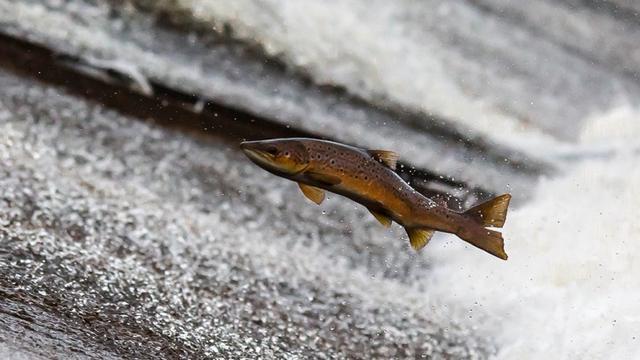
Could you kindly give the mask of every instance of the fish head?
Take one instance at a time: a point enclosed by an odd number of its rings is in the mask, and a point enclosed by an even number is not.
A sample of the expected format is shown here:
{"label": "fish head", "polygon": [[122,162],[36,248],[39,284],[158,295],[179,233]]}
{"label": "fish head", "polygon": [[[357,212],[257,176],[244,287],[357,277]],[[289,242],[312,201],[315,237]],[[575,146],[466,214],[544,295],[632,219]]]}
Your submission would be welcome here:
{"label": "fish head", "polygon": [[266,170],[282,176],[292,176],[300,173],[308,167],[310,162],[308,153],[306,148],[300,140],[290,139],[272,139],[274,140],[251,141],[242,142],[240,146],[244,153],[255,163]]}

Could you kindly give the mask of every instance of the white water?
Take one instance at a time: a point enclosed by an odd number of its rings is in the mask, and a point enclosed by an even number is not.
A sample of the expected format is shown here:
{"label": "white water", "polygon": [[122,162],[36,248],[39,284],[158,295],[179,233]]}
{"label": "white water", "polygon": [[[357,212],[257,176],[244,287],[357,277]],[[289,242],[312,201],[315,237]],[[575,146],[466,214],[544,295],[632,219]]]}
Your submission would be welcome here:
{"label": "white water", "polygon": [[[544,19],[546,35],[531,30],[528,23],[501,11],[483,11],[477,1],[347,0],[314,2],[291,0],[175,0],[170,7],[178,7],[218,29],[229,26],[236,37],[258,43],[269,53],[310,74],[316,82],[344,86],[350,92],[376,102],[384,99],[414,109],[443,116],[467,129],[501,143],[519,146],[532,140],[554,143],[551,135],[573,139],[587,114],[610,109],[620,97],[635,102],[638,97],[637,86],[626,78],[605,67],[617,64],[594,64],[590,58],[610,55],[616,59],[617,48],[598,44],[624,44],[628,54],[636,50],[633,36],[616,29],[624,23],[605,13],[595,16],[590,9],[573,9],[562,2],[533,5],[512,5],[504,1],[491,2],[490,8],[514,8],[525,13],[525,18]],[[575,46],[586,56],[577,56],[571,48]]]}
{"label": "white water", "polygon": [[[228,2],[180,0],[198,17],[218,23],[229,23],[239,37],[250,38],[263,45],[267,51],[309,71],[316,81],[341,84],[366,97],[387,96],[399,102],[427,111],[436,111],[494,139],[524,148],[559,164],[564,175],[540,181],[533,202],[511,212],[504,231],[510,258],[508,262],[489,259],[485,253],[466,248],[459,240],[451,237],[444,247],[435,240],[428,250],[438,263],[424,286],[428,297],[440,303],[454,303],[470,311],[470,321],[491,336],[501,349],[498,357],[503,359],[544,358],[559,359],[593,358],[631,359],[640,358],[640,263],[634,260],[640,252],[640,225],[637,221],[640,202],[640,154],[633,150],[640,148],[640,112],[629,107],[621,107],[601,116],[596,116],[580,122],[575,119],[563,119],[571,129],[585,123],[580,144],[570,144],[552,140],[537,130],[500,111],[499,100],[509,96],[511,90],[524,96],[530,94],[517,82],[492,99],[465,92],[445,60],[457,59],[448,47],[426,33],[411,32],[417,27],[405,24],[414,20],[403,9],[412,8],[411,3],[336,1],[313,4],[295,1],[240,1]],[[550,90],[546,96],[522,100],[532,103],[558,103],[558,109],[567,106],[567,98],[558,99]],[[459,6],[441,3],[431,13],[465,12]],[[497,51],[506,47],[498,30],[490,45]],[[472,62],[458,67],[483,66]],[[592,69],[583,69],[586,79]],[[589,93],[598,93],[595,86]]]}
{"label": "white water", "polygon": [[565,163],[565,175],[551,179],[544,179],[538,186],[534,200],[521,208],[511,211],[504,231],[509,258],[508,262],[488,261],[484,253],[469,250],[452,238],[445,246],[433,246],[432,251],[439,264],[426,286],[434,297],[454,301],[473,314],[488,314],[482,321],[501,348],[499,359],[543,358],[558,359],[640,359],[640,263],[637,259],[640,254],[640,142],[640,113],[624,107],[602,117],[591,119],[582,136],[583,143],[576,149],[601,148],[613,149],[609,156],[588,156],[573,163]]}
{"label": "white water", "polygon": [[[489,69],[477,69],[481,65],[468,60],[446,44],[442,44],[434,28],[454,14],[470,21],[476,17],[459,3],[452,2],[374,1],[351,0],[347,1],[306,2],[292,0],[269,0],[265,1],[243,0],[228,2],[205,0],[179,0],[175,3],[193,13],[196,18],[213,23],[213,28],[222,28],[222,24],[229,24],[238,37],[252,40],[260,44],[272,55],[282,57],[288,62],[309,72],[317,82],[344,86],[354,93],[373,100],[385,98],[418,110],[447,117],[499,142],[510,143],[528,142],[533,136],[538,141],[554,141],[546,134],[506,112],[491,95],[477,93],[468,82],[486,82],[480,87],[491,88],[492,82],[485,79],[477,79],[475,73],[491,72]],[[502,81],[502,85],[509,85],[514,92],[522,93],[524,85],[516,81]],[[492,45],[497,53],[507,45],[498,37],[492,36],[498,40]],[[489,24],[487,31],[497,31]]]}
{"label": "white water", "polygon": [[[494,338],[501,350],[497,357],[507,359],[534,358],[598,358],[629,359],[640,358],[640,266],[635,260],[640,250],[640,227],[637,221],[640,202],[640,156],[636,151],[640,134],[640,113],[624,106],[607,115],[588,119],[580,145],[559,144],[546,148],[531,140],[526,148],[536,151],[561,164],[565,175],[540,182],[534,200],[521,208],[511,211],[504,233],[510,258],[508,262],[489,259],[485,253],[465,248],[459,240],[452,237],[445,247],[435,241],[428,249],[437,262],[431,277],[425,280],[428,295],[440,303],[455,303],[470,311],[470,321]],[[490,106],[463,92],[444,70],[441,61],[430,56],[434,52],[446,52],[446,48],[421,47],[419,43],[405,38],[401,25],[397,28],[376,25],[393,23],[398,13],[394,4],[377,1],[378,6],[388,11],[370,12],[356,2],[332,2],[323,6],[291,1],[271,2],[270,12],[252,2],[181,1],[232,23],[242,36],[255,37],[274,54],[283,53],[293,63],[307,69],[320,81],[343,84],[372,96],[384,93],[398,101],[441,112],[496,138],[515,138],[522,147],[522,140],[531,138],[532,129],[502,116]],[[243,13],[257,14],[251,17],[241,17]],[[329,23],[331,31],[317,31],[326,28]]]}

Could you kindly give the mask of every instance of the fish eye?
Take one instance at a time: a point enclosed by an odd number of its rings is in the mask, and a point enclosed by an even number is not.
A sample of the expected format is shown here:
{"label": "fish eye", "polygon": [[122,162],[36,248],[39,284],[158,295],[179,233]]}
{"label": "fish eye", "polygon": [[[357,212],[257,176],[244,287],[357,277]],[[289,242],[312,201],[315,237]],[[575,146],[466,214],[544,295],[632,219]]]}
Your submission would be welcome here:
{"label": "fish eye", "polygon": [[287,157],[291,156],[290,155],[290,152],[287,151],[283,154]]}

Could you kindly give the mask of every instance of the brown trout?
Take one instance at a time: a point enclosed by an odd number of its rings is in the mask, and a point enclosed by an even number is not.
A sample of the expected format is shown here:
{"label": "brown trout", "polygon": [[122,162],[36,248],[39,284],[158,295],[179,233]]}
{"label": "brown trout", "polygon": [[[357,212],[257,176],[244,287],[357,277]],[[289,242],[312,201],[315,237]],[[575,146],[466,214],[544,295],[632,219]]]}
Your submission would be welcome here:
{"label": "brown trout", "polygon": [[391,151],[362,149],[334,142],[308,138],[289,138],[258,141],[249,141],[241,143],[241,148],[252,161],[264,169],[278,176],[297,182],[304,195],[319,205],[325,198],[325,190],[342,195],[365,206],[380,223],[389,228],[393,220],[406,229],[412,247],[416,250],[422,249],[429,241],[435,231],[451,233],[479,248],[502,259],[507,260],[502,234],[486,227],[502,228],[505,222],[508,207],[511,196],[507,193],[473,207],[464,212],[457,212],[449,209],[424,196],[409,185],[395,172],[398,155]]}

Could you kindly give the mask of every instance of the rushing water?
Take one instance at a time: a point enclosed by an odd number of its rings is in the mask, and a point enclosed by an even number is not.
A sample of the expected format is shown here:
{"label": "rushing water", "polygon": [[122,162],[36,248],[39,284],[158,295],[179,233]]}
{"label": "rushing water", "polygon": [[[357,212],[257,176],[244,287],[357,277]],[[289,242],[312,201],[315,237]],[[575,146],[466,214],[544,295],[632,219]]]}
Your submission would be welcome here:
{"label": "rushing water", "polygon": [[637,257],[640,250],[640,224],[637,220],[640,201],[640,130],[637,119],[640,113],[632,108],[622,108],[590,120],[582,137],[582,143],[564,163],[564,175],[541,181],[531,202],[510,212],[504,233],[509,260],[505,264],[488,261],[477,254],[459,249],[452,253],[451,247],[458,248],[457,241],[445,250],[434,249],[439,259],[427,286],[433,294],[463,304],[471,314],[488,314],[483,323],[492,329],[489,334],[501,344],[500,359],[528,358],[635,359],[640,358],[640,290],[639,286],[640,266]]}
{"label": "rushing water", "polygon": [[48,357],[54,356],[150,358],[306,357],[310,354],[356,358],[433,356],[438,357],[481,357],[496,351],[492,342],[475,334],[471,325],[462,326],[446,304],[427,297],[410,284],[423,277],[431,265],[428,258],[414,255],[398,226],[386,232],[363,208],[331,195],[321,208],[308,203],[295,184],[273,177],[249,163],[236,147],[223,141],[204,142],[130,118],[39,83],[0,71],[0,207],[0,338],[13,348]]}
{"label": "rushing water", "polygon": [[378,101],[385,99],[416,109],[445,116],[499,142],[522,146],[533,138],[544,138],[542,131],[567,139],[575,139],[584,120],[593,113],[602,112],[618,105],[620,98],[629,98],[636,106],[640,88],[633,78],[640,70],[639,46],[636,40],[640,33],[637,23],[624,17],[625,12],[634,13],[631,5],[602,4],[540,1],[518,3],[502,0],[463,1],[359,0],[333,1],[311,4],[294,0],[242,0],[230,2],[210,0],[181,0],[168,3],[175,12],[185,12],[220,29],[227,25],[237,37],[258,43],[270,53],[285,59],[288,63],[307,70],[319,83],[337,84],[368,99]]}
{"label": "rushing water", "polygon": [[[365,92],[381,92],[399,101],[443,113],[503,142],[515,138],[531,152],[557,163],[563,174],[555,178],[544,178],[537,187],[533,201],[511,212],[505,232],[510,260],[506,263],[490,261],[450,238],[445,249],[433,244],[438,261],[425,287],[431,296],[446,298],[467,308],[472,322],[481,320],[492,329],[486,334],[499,340],[501,358],[606,358],[629,359],[640,358],[640,265],[635,260],[640,249],[640,226],[637,220],[640,201],[640,112],[632,95],[629,106],[624,99],[638,91],[631,76],[617,75],[616,70],[640,68],[636,57],[625,55],[629,39],[639,33],[637,27],[623,27],[624,19],[606,16],[606,9],[584,8],[585,17],[574,17],[562,5],[534,4],[517,7],[501,1],[480,1],[498,13],[480,13],[459,3],[384,4],[350,1],[309,9],[293,2],[267,3],[271,11],[255,17],[242,16],[243,12],[259,14],[254,1],[209,5],[211,12],[237,26],[240,35],[257,38],[275,52],[282,51],[291,61],[308,68],[320,78],[338,82]],[[494,111],[497,104],[506,112],[526,113],[533,122],[579,141],[549,143],[533,141],[530,127],[523,131],[510,116],[511,125]],[[511,33],[503,21],[511,15],[535,29],[533,38],[525,31]],[[502,67],[524,70],[530,66],[542,76],[523,77]],[[590,60],[575,58],[559,50],[556,45],[575,50]],[[535,16],[528,20],[527,10],[545,15],[545,25],[538,24]],[[457,57],[458,50],[474,58],[469,63]],[[598,77],[615,87],[605,91]],[[581,26],[592,20],[601,26]],[[538,83],[550,77],[559,82]],[[451,19],[459,20],[455,27],[449,27]],[[485,51],[493,57],[484,63]],[[305,31],[286,32],[287,27]],[[272,26],[279,19],[285,26]],[[607,36],[608,31],[616,32],[619,36]],[[477,36],[464,33],[471,28]],[[310,18],[298,15],[310,11]],[[471,39],[477,43],[460,44]],[[601,72],[606,66],[614,70]]]}
{"label": "rushing water", "polygon": [[[29,356],[60,354],[79,357],[252,355],[257,356],[302,356],[308,352],[358,356],[412,356],[528,358],[640,358],[640,315],[638,218],[640,171],[638,85],[628,74],[636,64],[625,33],[607,43],[622,23],[635,35],[637,26],[588,7],[574,18],[566,6],[536,2],[525,9],[547,15],[545,24],[529,19],[525,28],[512,25],[520,10],[507,6],[508,15],[494,9],[501,1],[451,2],[333,1],[321,6],[292,1],[153,1],[211,26],[229,26],[236,38],[255,42],[294,69],[305,71],[314,81],[341,87],[382,107],[390,103],[447,116],[457,127],[521,149],[558,166],[559,175],[541,179],[531,200],[511,210],[504,230],[509,261],[500,262],[450,236],[438,235],[420,255],[410,253],[399,229],[381,230],[365,212],[344,199],[332,198],[321,209],[308,204],[293,186],[254,170],[225,143],[206,144],[122,117],[102,107],[2,72],[0,80],[0,163],[2,167],[1,280],[0,355]],[[184,43],[182,54],[171,47],[183,36],[153,31],[153,21],[130,10],[131,18],[115,16],[108,2],[25,1],[18,3],[0,0],[2,24],[72,50],[92,51],[138,67],[142,75],[180,89],[239,104],[292,125],[368,144],[398,149],[413,162],[483,182],[500,178],[502,167],[483,168],[485,163],[448,149],[411,127],[398,130],[383,119],[374,123],[364,109],[341,104],[338,94],[329,102],[310,100],[320,92],[294,82],[274,90],[279,80],[259,66],[246,66],[256,72],[240,72],[224,48],[209,58],[196,40]],[[495,181],[494,190],[511,191],[506,182]],[[535,181],[524,176],[515,178],[527,186]]]}

